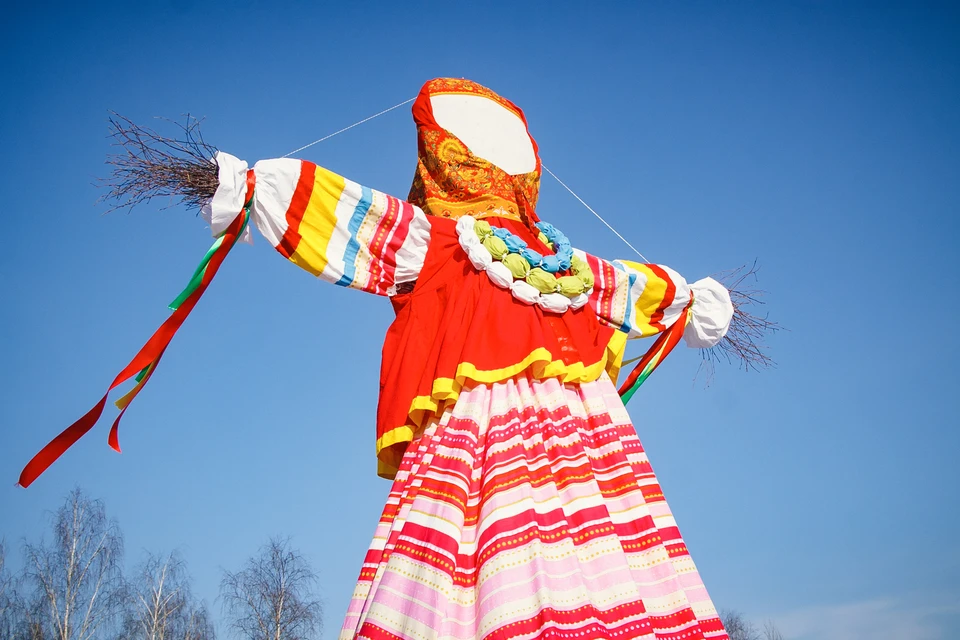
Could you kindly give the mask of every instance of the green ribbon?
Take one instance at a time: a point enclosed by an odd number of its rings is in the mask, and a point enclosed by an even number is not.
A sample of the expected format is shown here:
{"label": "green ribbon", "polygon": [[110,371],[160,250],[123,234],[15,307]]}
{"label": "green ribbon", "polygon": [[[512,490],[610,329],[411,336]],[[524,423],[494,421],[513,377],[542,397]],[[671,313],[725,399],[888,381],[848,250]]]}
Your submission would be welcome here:
{"label": "green ribbon", "polygon": [[[207,267],[212,257],[221,246],[224,239],[222,234],[215,241],[200,262],[184,290],[167,307],[174,312],[200,285]],[[250,214],[250,209],[252,202],[252,196],[249,202],[245,204],[241,213],[244,217],[243,224],[240,231],[234,239],[234,244],[243,234],[249,224]],[[139,374],[138,381],[145,373],[146,369]]]}

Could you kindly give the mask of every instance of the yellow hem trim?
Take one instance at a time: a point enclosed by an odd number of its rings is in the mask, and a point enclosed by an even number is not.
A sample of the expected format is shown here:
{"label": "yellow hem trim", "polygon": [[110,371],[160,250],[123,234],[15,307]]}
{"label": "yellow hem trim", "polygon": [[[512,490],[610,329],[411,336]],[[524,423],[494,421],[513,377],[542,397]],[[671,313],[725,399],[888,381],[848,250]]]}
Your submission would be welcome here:
{"label": "yellow hem trim", "polygon": [[379,453],[384,449],[398,443],[411,441],[414,433],[413,428],[407,425],[403,425],[395,428],[389,431],[382,437],[377,440],[377,452]]}
{"label": "yellow hem trim", "polygon": [[381,458],[382,453],[397,444],[407,444],[413,440],[414,430],[410,425],[402,425],[389,431],[377,440],[376,446],[378,467],[377,474],[381,477],[393,480],[399,469],[398,466]]}
{"label": "yellow hem trim", "polygon": [[626,334],[616,331],[612,335],[602,359],[590,365],[578,362],[567,365],[561,360],[551,360],[552,353],[545,348],[537,348],[520,362],[510,366],[492,370],[479,370],[471,363],[465,362],[458,365],[455,378],[438,378],[433,381],[430,395],[417,396],[412,400],[408,413],[407,423],[389,431],[377,440],[378,476],[389,479],[394,478],[399,468],[381,458],[381,453],[394,445],[411,442],[417,430],[421,428],[429,417],[438,413],[447,402],[456,402],[465,383],[469,381],[485,384],[500,382],[511,378],[528,369],[536,380],[559,378],[563,383],[594,382],[605,370],[614,381],[619,373],[626,342]]}

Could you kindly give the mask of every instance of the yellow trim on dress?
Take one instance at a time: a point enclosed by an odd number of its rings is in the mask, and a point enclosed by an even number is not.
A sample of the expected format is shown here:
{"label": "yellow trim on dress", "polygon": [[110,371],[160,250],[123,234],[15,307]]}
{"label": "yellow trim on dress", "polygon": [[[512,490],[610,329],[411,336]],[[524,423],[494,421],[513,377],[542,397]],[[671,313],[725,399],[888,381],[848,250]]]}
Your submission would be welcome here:
{"label": "yellow trim on dress", "polygon": [[563,383],[579,383],[595,381],[605,372],[615,381],[619,373],[626,342],[626,334],[614,330],[602,359],[589,365],[579,362],[567,364],[560,360],[552,360],[552,352],[542,347],[536,349],[517,364],[494,370],[480,370],[467,361],[458,365],[455,378],[438,378],[433,381],[431,394],[413,398],[408,413],[407,423],[390,430],[377,440],[378,476],[393,480],[401,464],[396,451],[390,449],[395,445],[412,442],[416,433],[421,430],[430,417],[437,414],[450,402],[456,402],[465,383],[469,382],[489,384],[507,380],[529,369],[533,378],[538,380],[557,378]]}

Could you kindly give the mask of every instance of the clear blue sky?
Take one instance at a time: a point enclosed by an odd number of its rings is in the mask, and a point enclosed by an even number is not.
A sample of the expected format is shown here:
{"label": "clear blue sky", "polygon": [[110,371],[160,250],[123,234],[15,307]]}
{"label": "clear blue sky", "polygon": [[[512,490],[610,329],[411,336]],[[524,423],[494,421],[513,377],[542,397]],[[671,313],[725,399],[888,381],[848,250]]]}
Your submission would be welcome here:
{"label": "clear blue sky", "polygon": [[[75,484],[102,499],[124,530],[130,564],[145,550],[183,550],[200,595],[213,602],[222,568],[235,568],[272,534],[289,534],[320,571],[327,612],[325,639],[335,637],[389,485],[374,475],[374,419],[381,340],[393,314],[387,300],[317,282],[282,259],[262,240],[236,249],[174,342],[153,380],[124,419],[121,456],[106,448],[109,417],[27,491],[13,486],[22,465],[53,435],[86,411],[162,319],[212,239],[193,211],[154,205],[104,216],[91,182],[104,174],[108,109],[141,121],[185,112],[206,117],[206,137],[221,148],[251,161],[279,155],[414,95],[431,76],[463,76],[488,85],[524,108],[545,162],[648,256],[694,279],[759,258],[771,316],[790,329],[770,341],[779,368],[756,375],[721,366],[711,387],[694,382],[699,354],[678,350],[635,397],[629,408],[716,605],[772,619],[792,638],[954,638],[960,619],[960,430],[954,407],[960,342],[956,328],[960,179],[960,14],[945,3],[558,3],[270,3],[241,0],[221,5],[174,1],[8,8],[0,27],[0,138],[3,142],[4,244],[0,257],[0,479],[0,533],[12,546],[45,530],[47,514]],[[375,188],[405,197],[415,168],[415,130],[405,107],[308,150],[304,157]],[[628,249],[547,176],[539,209],[580,247],[606,257],[630,257]]]}

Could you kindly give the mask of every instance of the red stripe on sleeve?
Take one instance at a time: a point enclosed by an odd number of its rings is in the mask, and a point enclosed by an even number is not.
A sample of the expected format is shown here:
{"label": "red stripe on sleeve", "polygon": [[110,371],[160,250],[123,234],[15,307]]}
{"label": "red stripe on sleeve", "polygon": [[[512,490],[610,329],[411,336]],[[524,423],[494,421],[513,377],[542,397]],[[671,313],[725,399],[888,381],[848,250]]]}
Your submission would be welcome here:
{"label": "red stripe on sleeve", "polygon": [[311,197],[315,181],[316,165],[305,161],[301,161],[301,171],[293,197],[286,213],[287,228],[276,249],[288,259],[293,255],[301,239],[299,228]]}
{"label": "red stripe on sleeve", "polygon": [[381,252],[387,241],[389,230],[396,216],[398,204],[395,198],[384,195],[386,201],[385,210],[382,215],[377,221],[377,225],[373,235],[367,247],[371,257],[369,281],[364,285],[363,289],[372,292],[378,291],[378,283],[383,272]]}
{"label": "red stripe on sleeve", "polygon": [[595,274],[599,271],[602,275],[602,287],[601,296],[598,302],[598,309],[600,316],[610,321],[619,323],[623,320],[613,318],[613,300],[615,299],[617,288],[617,273],[613,265],[605,261],[594,258],[597,262],[596,268],[591,264]]}
{"label": "red stripe on sleeve", "polygon": [[392,197],[388,199],[395,201],[396,210],[399,214],[399,220],[395,230],[383,254],[381,263],[387,270],[383,277],[378,280],[378,292],[385,293],[388,287],[394,284],[397,262],[396,255],[408,235],[411,222],[414,216],[413,206],[407,202],[402,202]]}

